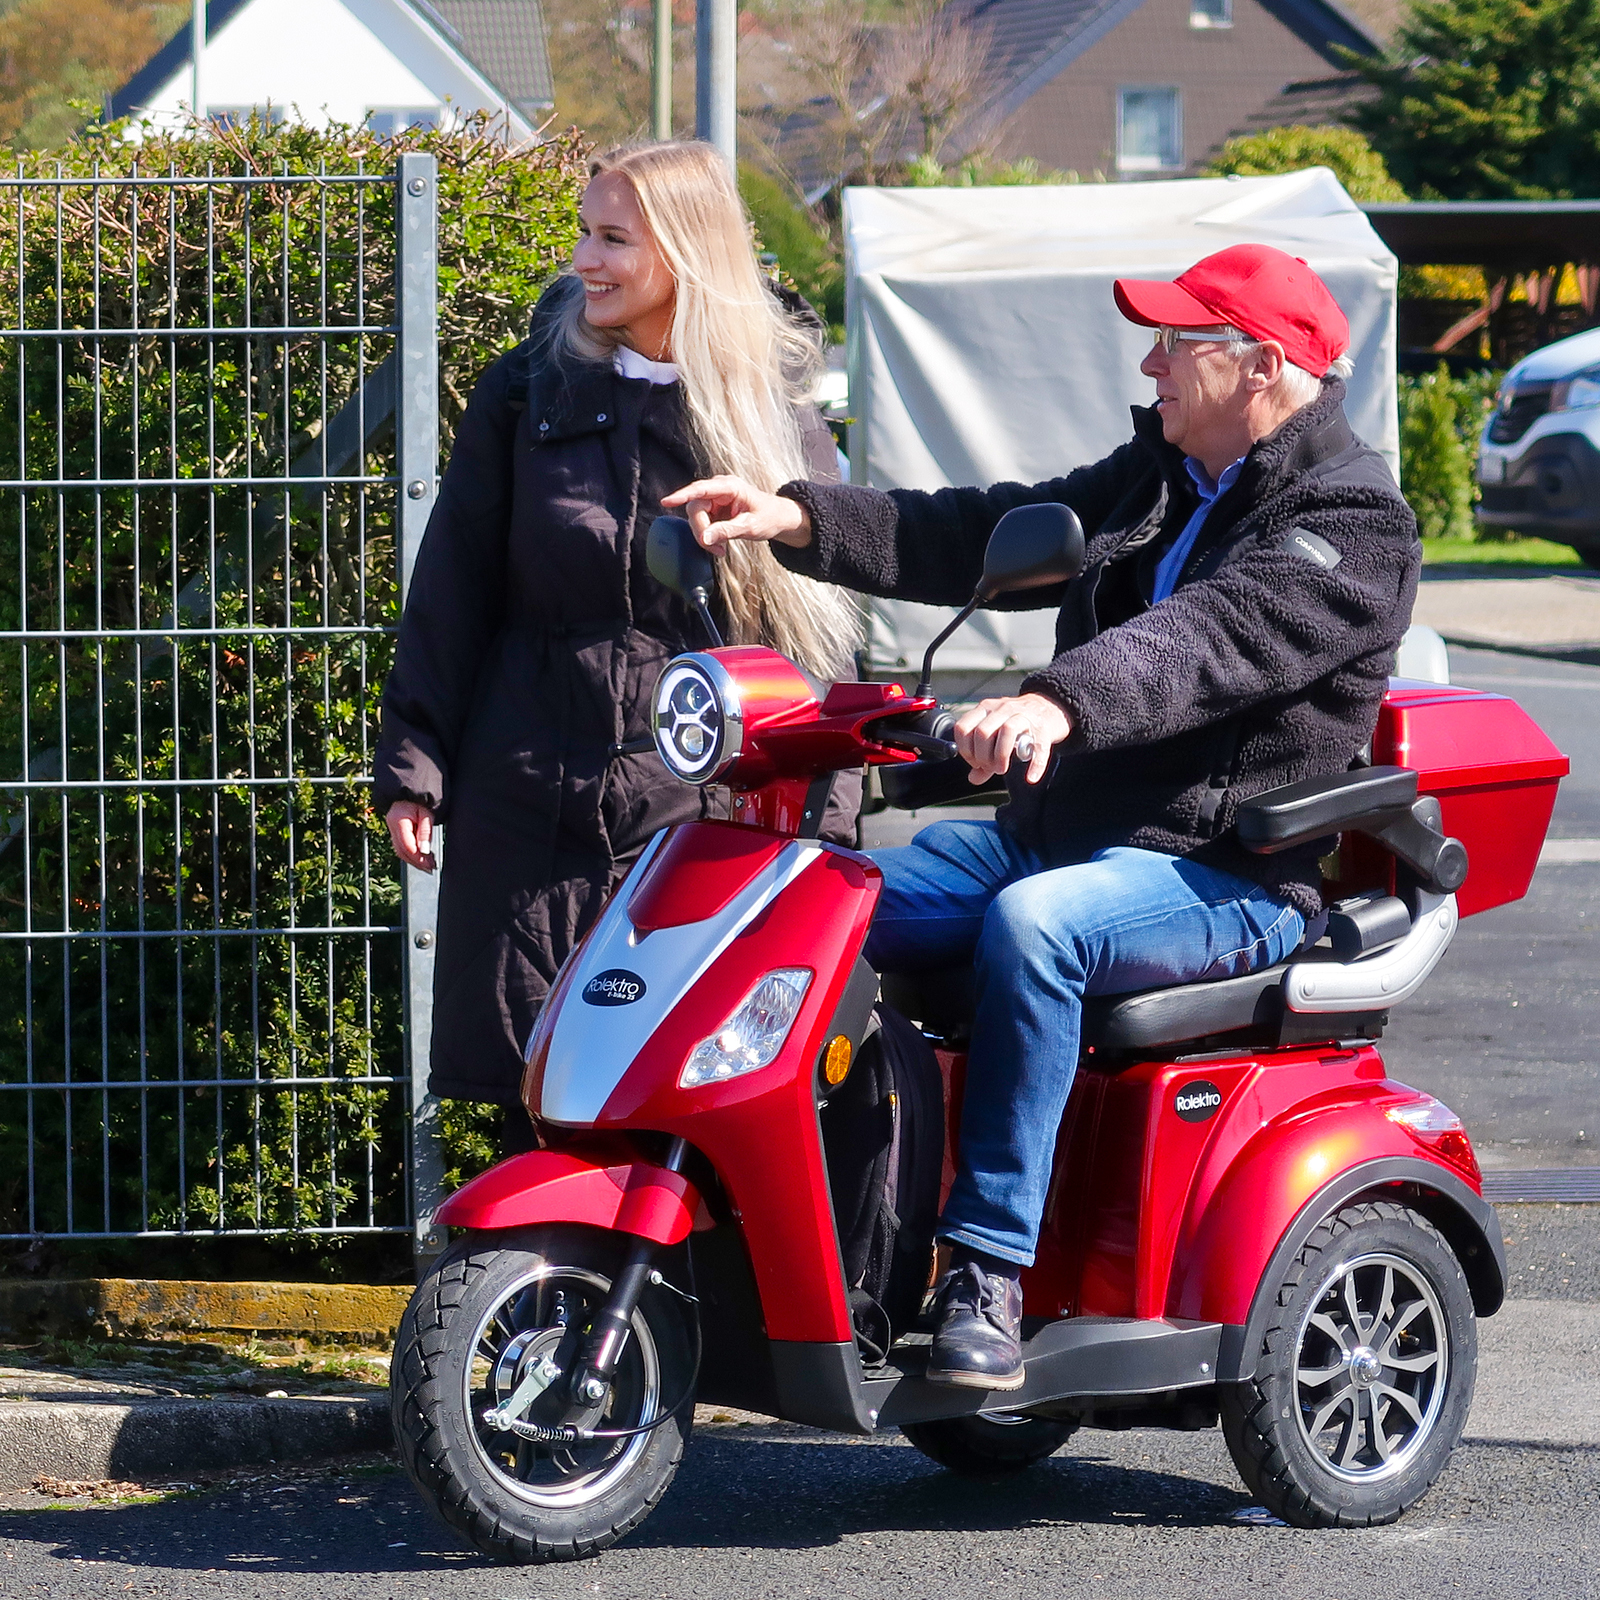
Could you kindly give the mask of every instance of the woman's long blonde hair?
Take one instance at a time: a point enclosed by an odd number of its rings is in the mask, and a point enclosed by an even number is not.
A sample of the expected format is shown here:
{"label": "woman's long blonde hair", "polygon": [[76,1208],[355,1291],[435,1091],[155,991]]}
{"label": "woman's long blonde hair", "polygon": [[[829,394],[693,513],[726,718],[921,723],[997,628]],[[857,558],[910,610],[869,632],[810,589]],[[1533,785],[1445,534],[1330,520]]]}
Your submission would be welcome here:
{"label": "woman's long blonde hair", "polygon": [[[695,446],[708,472],[734,474],[767,491],[808,475],[796,407],[808,396],[821,364],[821,340],[786,313],[755,261],[746,215],[725,160],[705,142],[675,141],[619,147],[590,160],[590,178],[613,172],[626,178],[677,284],[669,348],[680,375]],[[729,546],[719,564],[719,586],[735,643],[764,643],[790,656],[812,674],[829,680],[848,672],[861,627],[856,606],[844,592],[789,573],[765,544],[742,540]],[[552,340],[555,351],[591,360],[611,358],[621,340],[610,330],[590,326],[581,296],[574,296],[558,317]]]}

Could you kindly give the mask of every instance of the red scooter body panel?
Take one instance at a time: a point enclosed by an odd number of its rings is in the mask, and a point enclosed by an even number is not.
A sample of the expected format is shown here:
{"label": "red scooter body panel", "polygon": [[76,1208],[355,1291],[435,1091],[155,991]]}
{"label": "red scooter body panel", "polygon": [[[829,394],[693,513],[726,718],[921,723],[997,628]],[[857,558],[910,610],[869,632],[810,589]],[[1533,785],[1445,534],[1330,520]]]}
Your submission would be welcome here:
{"label": "red scooter body panel", "polygon": [[1034,1316],[1167,1317],[1243,1323],[1273,1250],[1307,1202],[1340,1174],[1362,1163],[1390,1156],[1435,1160],[1454,1177],[1481,1188],[1475,1170],[1445,1161],[1384,1114],[1392,1106],[1425,1098],[1388,1078],[1377,1050],[1323,1046],[1181,1064],[1147,1061],[1115,1072],[1088,1066],[1078,1075],[1057,1147],[1056,1170],[1036,1264],[1024,1277],[1026,1308]]}
{"label": "red scooter body panel", "polygon": [[[816,1064],[868,929],[882,876],[866,856],[815,843],[816,858],[726,945],[656,1024],[591,1120],[597,1130],[643,1129],[683,1137],[712,1163],[739,1223],[754,1270],[768,1336],[776,1340],[838,1342],[853,1339],[817,1117]],[[626,881],[617,895],[648,893],[646,921],[676,927],[666,878],[654,878],[655,865],[670,853],[675,865],[671,881],[689,896],[712,895],[727,905],[795,840],[728,823],[704,822],[677,826],[631,888]],[[764,1069],[688,1089],[679,1088],[680,1073],[697,1044],[714,1034],[769,972],[784,968],[809,968],[815,975],[778,1057]],[[544,1076],[558,1006],[580,1003],[569,993],[583,955],[582,946],[563,973],[536,1028],[523,1098],[536,1117],[546,1098]],[[639,927],[629,898],[628,918],[647,940],[658,935]],[[749,841],[749,849],[729,848],[730,833]],[[709,889],[694,883],[704,860]]]}
{"label": "red scooter body panel", "polygon": [[[741,1226],[753,1265],[769,1337],[779,1340],[838,1341],[853,1339],[817,1117],[815,1066],[867,930],[882,878],[867,858],[824,846],[825,859],[790,885],[687,992],[609,1096],[598,1120],[599,1127],[641,1127],[684,1136],[713,1164]],[[817,973],[777,1060],[766,1068],[729,1080],[681,1090],[677,1079],[692,1050],[736,1010],[767,972],[802,965]]]}
{"label": "red scooter body panel", "polygon": [[1264,1126],[1223,1172],[1207,1205],[1192,1209],[1173,1265],[1168,1315],[1244,1323],[1273,1252],[1295,1216],[1330,1182],[1352,1167],[1387,1157],[1418,1157],[1418,1144],[1384,1114],[1391,1107],[1420,1097],[1405,1086],[1383,1079],[1358,1090],[1334,1091]]}
{"label": "red scooter body panel", "polygon": [[661,850],[653,857],[627,903],[629,919],[642,934],[710,919],[722,912],[758,871],[772,863],[788,841],[781,835],[730,823],[708,822],[673,828]]}
{"label": "red scooter body panel", "polygon": [[702,1202],[693,1186],[680,1174],[640,1160],[620,1141],[615,1150],[540,1150],[511,1157],[479,1175],[453,1194],[434,1215],[436,1224],[475,1229],[501,1229],[538,1223],[573,1222],[634,1234],[667,1245],[679,1243],[690,1233]]}

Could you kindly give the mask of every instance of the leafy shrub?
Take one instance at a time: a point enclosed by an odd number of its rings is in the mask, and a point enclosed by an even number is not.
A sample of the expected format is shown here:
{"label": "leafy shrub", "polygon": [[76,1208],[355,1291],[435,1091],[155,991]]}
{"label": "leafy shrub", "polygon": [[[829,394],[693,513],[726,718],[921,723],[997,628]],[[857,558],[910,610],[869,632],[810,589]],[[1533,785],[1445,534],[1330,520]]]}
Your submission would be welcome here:
{"label": "leafy shrub", "polygon": [[[933,156],[924,154],[907,163],[904,180],[909,187],[1039,186],[1071,185],[1083,181],[1077,171],[1042,168],[1035,159],[1026,157],[1010,162],[973,154],[948,167],[940,164]],[[1095,181],[1104,181],[1103,174],[1095,173]]]}
{"label": "leafy shrub", "polygon": [[1474,473],[1479,435],[1502,374],[1485,370],[1453,378],[1443,361],[1435,371],[1416,376],[1402,374],[1399,381],[1401,484],[1424,538],[1470,539],[1499,536],[1477,528],[1471,511],[1479,496]]}
{"label": "leafy shrub", "polygon": [[[439,337],[441,426],[447,435],[482,368],[524,333],[530,308],[573,244],[584,147],[577,135],[512,152],[483,117],[452,133],[419,130],[385,141],[362,129],[261,125],[130,143],[101,128],[56,155],[24,157],[21,175],[64,182],[15,190],[0,214],[0,328],[72,331],[38,340],[0,333],[0,476],[49,484],[0,495],[0,691],[0,783],[107,782],[107,790],[34,788],[0,802],[0,977],[13,1003],[0,1021],[0,1085],[72,1083],[70,1091],[0,1092],[0,1232],[66,1230],[367,1228],[404,1222],[405,1095],[382,1082],[402,1069],[398,938],[360,933],[398,920],[398,880],[366,783],[396,608],[392,447],[377,433],[336,477],[369,480],[276,490],[388,352],[395,309],[394,166],[406,149],[435,153],[440,171]],[[481,1164],[481,1117],[454,1116],[446,1165]],[[382,177],[367,185],[273,182],[302,174]],[[181,334],[206,327],[257,329],[214,340]],[[264,180],[250,188],[206,183],[220,172]],[[134,173],[192,180],[133,187]],[[73,937],[28,941],[14,936],[43,928]],[[261,330],[325,325],[320,337]],[[285,936],[283,927],[356,932]]]}
{"label": "leafy shrub", "polygon": [[1384,161],[1362,134],[1349,127],[1291,125],[1226,140],[1202,176],[1258,176],[1282,174],[1319,166],[1329,167],[1349,194],[1358,201],[1403,201],[1408,197],[1403,187],[1391,176]]}

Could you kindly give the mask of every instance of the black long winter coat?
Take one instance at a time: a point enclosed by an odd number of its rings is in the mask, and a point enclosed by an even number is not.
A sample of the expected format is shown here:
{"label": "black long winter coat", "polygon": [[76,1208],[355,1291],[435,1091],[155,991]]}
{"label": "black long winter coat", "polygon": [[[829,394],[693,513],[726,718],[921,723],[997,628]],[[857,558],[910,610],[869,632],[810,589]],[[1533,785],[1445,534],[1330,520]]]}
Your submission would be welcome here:
{"label": "black long winter coat", "polygon": [[[382,811],[402,797],[429,805],[446,827],[441,866],[430,1083],[438,1095],[515,1104],[526,1037],[554,974],[639,850],[657,829],[714,811],[723,797],[670,778],[654,752],[608,759],[608,747],[649,733],[649,697],[666,660],[706,642],[686,606],[648,575],[642,540],[662,496],[699,475],[679,388],[621,378],[608,364],[561,367],[535,357],[532,339],[493,365],[476,387],[460,427],[418,557],[383,703],[383,730],[375,765],[375,802]],[[807,456],[817,477],[837,477],[831,435],[813,410],[805,419]]]}
{"label": "black long winter coat", "polygon": [[1343,382],[1327,379],[1320,397],[1250,449],[1237,481],[1213,505],[1171,597],[1151,607],[1155,567],[1199,504],[1180,451],[1165,441],[1155,409],[1135,408],[1135,438],[1103,460],[1046,483],[921,492],[788,484],[782,492],[809,508],[815,537],[804,550],[773,547],[790,568],[872,594],[948,605],[964,603],[980,573],[987,536],[1004,512],[1018,505],[1059,500],[1075,508],[1089,537],[1085,574],[1063,589],[1033,591],[1021,605],[1059,605],[1055,659],[1022,686],[1058,698],[1072,713],[1073,729],[1042,786],[1013,781],[1001,822],[1057,866],[1086,859],[1096,850],[1122,844],[1199,859],[1266,886],[1310,917],[1321,909],[1317,845],[1266,858],[1246,852],[1230,832],[1241,801],[1276,786],[1345,770],[1370,737],[1398,643],[1409,621],[1422,557],[1414,519],[1383,460],[1353,435],[1342,410]]}

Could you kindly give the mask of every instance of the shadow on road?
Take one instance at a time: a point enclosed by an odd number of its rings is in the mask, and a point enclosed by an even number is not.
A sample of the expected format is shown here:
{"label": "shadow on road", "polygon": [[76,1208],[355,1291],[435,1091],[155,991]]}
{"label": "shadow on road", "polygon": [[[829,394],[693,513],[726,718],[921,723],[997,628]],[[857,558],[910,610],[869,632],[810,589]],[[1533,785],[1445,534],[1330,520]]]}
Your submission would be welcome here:
{"label": "shadow on road", "polygon": [[[736,1546],[755,1550],[810,1550],[872,1533],[1017,1531],[1074,1524],[1182,1528],[1227,1526],[1246,1498],[1239,1492],[1199,1478],[1117,1465],[1093,1454],[1060,1456],[1027,1472],[1000,1480],[962,1480],[907,1448],[699,1437],[658,1511],[620,1547],[664,1551]],[[423,1510],[409,1484],[398,1472],[351,1485],[318,1482],[230,1491],[132,1506],[0,1515],[0,1544],[13,1540],[49,1547],[55,1559],[198,1572],[365,1573],[440,1571],[483,1564]]]}

